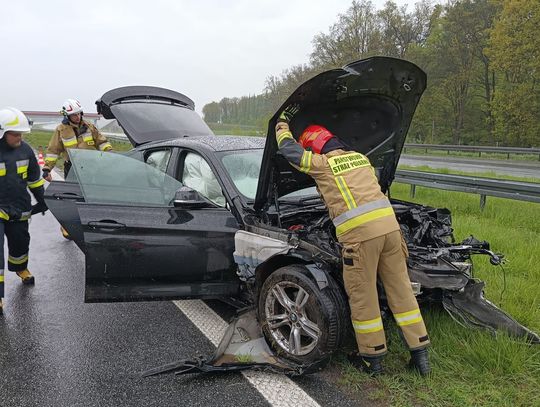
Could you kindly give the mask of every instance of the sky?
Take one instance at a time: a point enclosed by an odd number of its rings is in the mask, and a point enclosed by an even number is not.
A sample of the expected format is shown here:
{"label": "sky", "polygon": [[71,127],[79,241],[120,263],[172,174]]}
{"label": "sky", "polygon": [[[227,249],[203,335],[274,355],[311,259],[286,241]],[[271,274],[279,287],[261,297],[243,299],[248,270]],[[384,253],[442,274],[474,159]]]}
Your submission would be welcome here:
{"label": "sky", "polygon": [[[349,7],[353,0],[257,0],[91,0],[66,1],[52,0],[0,0],[0,107],[11,106],[24,110],[59,111],[66,98],[79,99],[86,112],[95,112],[95,100],[107,91],[117,87],[132,85],[160,86],[178,91],[193,99],[199,114],[204,105],[222,98],[262,93],[267,76],[279,75],[286,69],[309,61],[313,37],[320,32],[326,32]],[[394,0],[399,5],[408,4],[411,11],[414,1]],[[383,6],[385,0],[372,0],[377,10]]]}

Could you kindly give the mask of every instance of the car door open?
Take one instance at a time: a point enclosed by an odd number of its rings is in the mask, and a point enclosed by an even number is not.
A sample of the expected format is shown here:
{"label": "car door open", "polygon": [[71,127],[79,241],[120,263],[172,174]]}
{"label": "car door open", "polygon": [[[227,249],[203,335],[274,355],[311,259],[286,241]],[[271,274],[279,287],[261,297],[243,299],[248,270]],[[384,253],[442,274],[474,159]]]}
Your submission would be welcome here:
{"label": "car door open", "polygon": [[133,158],[120,155],[87,150],[74,150],[70,156],[85,202],[76,203],[84,235],[86,262],[86,279],[85,302],[131,301],[191,298],[211,298],[233,295],[237,292],[239,285],[233,257],[234,245],[234,234],[238,228],[236,220],[228,210],[212,204],[193,206],[177,200],[177,191],[185,187],[182,183],[154,167]]}

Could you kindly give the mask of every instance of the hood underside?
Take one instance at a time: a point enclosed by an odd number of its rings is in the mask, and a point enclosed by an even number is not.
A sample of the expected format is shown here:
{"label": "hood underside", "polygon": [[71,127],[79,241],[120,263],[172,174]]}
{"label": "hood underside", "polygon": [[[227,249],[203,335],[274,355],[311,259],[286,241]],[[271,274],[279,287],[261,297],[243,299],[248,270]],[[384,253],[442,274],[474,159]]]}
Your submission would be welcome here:
{"label": "hood underside", "polygon": [[315,124],[323,125],[337,136],[353,150],[366,154],[377,171],[382,191],[386,192],[393,179],[407,132],[413,117],[415,109],[426,86],[426,75],[419,67],[407,61],[388,57],[375,57],[351,63],[342,68],[323,72],[301,85],[283,104],[269,122],[267,137],[254,209],[259,210],[267,206],[275,198],[276,192],[278,197],[315,185],[314,179],[296,170],[279,154],[275,137],[275,126],[280,112],[290,104],[299,104],[301,110],[293,119],[289,125],[296,140],[308,125]]}

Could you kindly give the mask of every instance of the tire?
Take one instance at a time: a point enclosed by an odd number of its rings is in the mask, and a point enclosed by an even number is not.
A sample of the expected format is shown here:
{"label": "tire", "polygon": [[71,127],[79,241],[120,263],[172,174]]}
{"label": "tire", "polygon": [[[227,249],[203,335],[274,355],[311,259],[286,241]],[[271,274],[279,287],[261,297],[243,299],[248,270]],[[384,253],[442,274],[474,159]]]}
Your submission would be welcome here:
{"label": "tire", "polygon": [[278,269],[268,277],[262,286],[258,301],[259,320],[266,339],[274,351],[278,356],[297,363],[308,365],[324,360],[334,351],[338,349],[343,335],[343,310],[340,310],[339,292],[334,292],[337,285],[334,282],[321,291],[307,269],[301,266],[292,265]]}

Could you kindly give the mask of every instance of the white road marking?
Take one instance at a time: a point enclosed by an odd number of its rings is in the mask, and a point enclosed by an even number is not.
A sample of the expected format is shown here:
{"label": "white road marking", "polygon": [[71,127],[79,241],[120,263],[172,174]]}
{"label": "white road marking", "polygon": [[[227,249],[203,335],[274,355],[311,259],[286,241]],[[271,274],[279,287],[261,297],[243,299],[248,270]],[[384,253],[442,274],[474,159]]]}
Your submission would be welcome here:
{"label": "white road marking", "polygon": [[[289,378],[285,375],[256,371],[243,371],[242,374],[248,381],[272,406],[279,407],[322,407]],[[186,316],[212,343],[217,348],[228,324],[207,305],[202,300],[182,300],[173,302]],[[56,171],[52,171],[53,180],[63,180],[63,176]]]}
{"label": "white road marking", "polygon": [[[242,374],[250,383],[272,406],[281,407],[289,407],[293,406],[304,407],[320,407],[320,405],[314,400],[303,390],[285,375],[256,371],[243,371]],[[228,325],[228,324],[207,305],[201,300],[172,301],[210,341],[217,347]]]}

